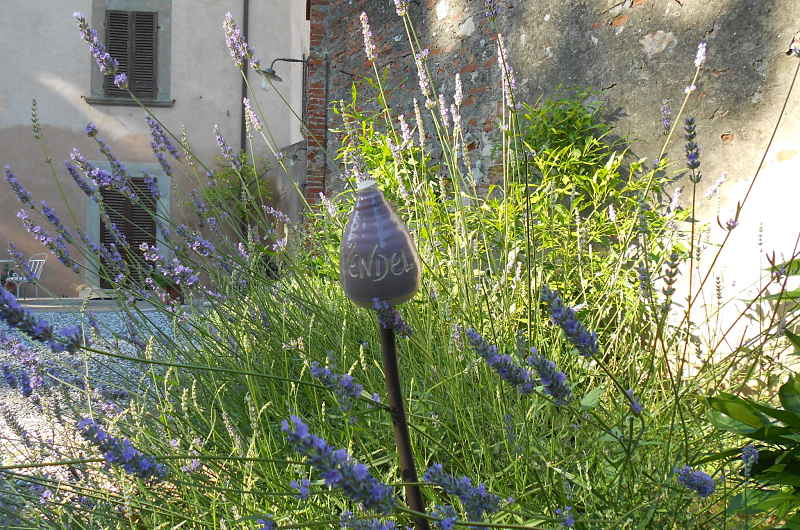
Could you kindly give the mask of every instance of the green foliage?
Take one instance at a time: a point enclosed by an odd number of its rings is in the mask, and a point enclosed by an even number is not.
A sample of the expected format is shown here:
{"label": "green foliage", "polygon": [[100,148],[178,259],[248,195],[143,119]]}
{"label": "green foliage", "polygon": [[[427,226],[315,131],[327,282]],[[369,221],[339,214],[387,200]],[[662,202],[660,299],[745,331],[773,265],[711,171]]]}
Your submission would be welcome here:
{"label": "green foliage", "polygon": [[[749,471],[749,476],[759,487],[758,494],[747,501],[743,495],[732,499],[727,509],[733,513],[745,513],[774,512],[779,519],[786,520],[791,529],[800,523],[800,428],[800,378],[793,376],[779,388],[780,408],[724,393],[708,399],[710,409],[709,418],[713,425],[719,429],[759,442],[759,458]],[[714,459],[725,458],[733,453],[738,457],[738,452],[731,450],[719,453]],[[747,478],[748,470],[743,470],[741,474]]]}

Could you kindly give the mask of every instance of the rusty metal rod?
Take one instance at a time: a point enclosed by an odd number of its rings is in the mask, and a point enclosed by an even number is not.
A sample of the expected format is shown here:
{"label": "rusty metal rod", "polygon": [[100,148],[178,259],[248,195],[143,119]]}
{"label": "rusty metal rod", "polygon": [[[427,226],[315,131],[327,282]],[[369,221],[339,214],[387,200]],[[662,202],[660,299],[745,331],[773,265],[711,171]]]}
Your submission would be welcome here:
{"label": "rusty metal rod", "polygon": [[[398,453],[399,466],[402,479],[406,484],[404,488],[406,503],[412,510],[424,513],[425,509],[420,490],[417,484],[418,480],[414,462],[410,439],[401,391],[396,352],[395,336],[393,328],[386,329],[379,325],[381,333],[381,341],[385,381],[393,423],[395,441]],[[419,516],[415,516],[415,530],[429,530],[428,520]]]}

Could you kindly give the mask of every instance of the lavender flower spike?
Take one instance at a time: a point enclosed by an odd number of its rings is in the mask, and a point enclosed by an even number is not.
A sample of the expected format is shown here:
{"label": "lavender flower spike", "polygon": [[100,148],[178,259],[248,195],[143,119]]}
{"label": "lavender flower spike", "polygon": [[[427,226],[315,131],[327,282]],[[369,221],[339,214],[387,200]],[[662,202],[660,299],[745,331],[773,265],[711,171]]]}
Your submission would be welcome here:
{"label": "lavender flower spike", "polygon": [[678,475],[678,481],[687,488],[693,490],[702,498],[708,497],[714,493],[716,486],[715,481],[707,473],[700,471],[695,471],[688,465],[675,470]]}
{"label": "lavender flower spike", "polygon": [[82,38],[88,45],[89,50],[96,62],[101,72],[106,75],[116,75],[119,67],[119,63],[105,48],[101,42],[95,29],[89,27],[84,15],[76,11],[73,16],[77,23]]}
{"label": "lavender flower spike", "polygon": [[408,4],[408,0],[394,0],[397,15],[401,17],[407,15]]}
{"label": "lavender flower spike", "polygon": [[327,441],[310,433],[307,425],[298,416],[291,416],[289,421],[283,420],[281,425],[284,432],[296,451],[307,457],[309,463],[325,481],[328,486],[341,488],[346,496],[355,502],[361,503],[365,509],[373,510],[384,515],[391,512],[396,503],[392,488],[372,477],[365,465],[355,461],[344,449],[335,449],[329,445]]}
{"label": "lavender flower spike", "polygon": [[223,27],[225,34],[226,44],[236,66],[241,69],[248,64],[255,70],[261,70],[260,62],[255,56],[255,52],[244,39],[238,26],[234,21],[230,11],[224,16]]}
{"label": "lavender flower spike", "polygon": [[536,369],[545,393],[553,398],[555,404],[559,406],[565,405],[571,401],[572,397],[572,393],[565,374],[557,370],[556,364],[552,361],[539,354],[535,348],[530,348],[532,355],[528,357],[527,362]]}
{"label": "lavender flower spike", "polygon": [[423,479],[443,488],[448,494],[458,496],[461,501],[468,516],[471,521],[482,521],[484,514],[496,513],[500,508],[501,497],[488,492],[484,484],[473,486],[471,480],[465,476],[457,478],[444,472],[441,464],[434,464],[425,472]]}
{"label": "lavender flower spike", "polygon": [[397,309],[387,302],[374,297],[373,302],[373,309],[377,312],[379,323],[383,329],[394,329],[397,334],[401,336],[408,337],[412,335],[413,331],[411,327],[405,322]]}
{"label": "lavender flower spike", "polygon": [[74,328],[64,328],[59,334],[55,333],[50,325],[43,320],[38,320],[29,312],[23,309],[15,297],[0,285],[0,319],[6,322],[10,327],[18,329],[34,340],[47,344],[54,353],[66,351],[74,353],[80,345],[80,337]]}
{"label": "lavender flower spike", "polygon": [[470,344],[476,353],[485,360],[490,367],[504,380],[511,384],[522,394],[529,394],[533,392],[535,386],[535,382],[531,371],[517,364],[510,355],[498,354],[497,347],[488,343],[478,332],[470,328],[465,332]]}
{"label": "lavender flower spike", "polygon": [[376,46],[373,39],[373,34],[370,27],[368,17],[366,13],[362,11],[360,18],[364,42],[365,51],[367,58],[370,62],[375,62],[376,58]]}
{"label": "lavender flower spike", "polygon": [[698,47],[694,64],[695,64],[696,68],[699,68],[703,66],[706,60],[707,52],[707,41],[701,41],[698,46]]}
{"label": "lavender flower spike", "polygon": [[150,479],[155,481],[162,480],[166,477],[168,470],[163,464],[159,464],[151,457],[146,456],[132,445],[129,440],[110,436],[104,429],[102,425],[89,418],[84,418],[76,424],[82,437],[103,451],[107,464],[121,466],[126,472],[145,480]]}
{"label": "lavender flower spike", "polygon": [[16,194],[20,202],[32,207],[32,198],[29,192],[28,193],[11,170],[10,166],[6,165],[4,169],[6,180],[9,186]]}
{"label": "lavender flower spike", "polygon": [[547,285],[542,287],[542,300],[549,304],[552,321],[560,327],[573,345],[577,348],[579,353],[584,356],[589,357],[598,353],[599,349],[596,333],[588,331],[577,319],[574,309],[565,306],[557,292],[551,291]]}
{"label": "lavender flower spike", "polygon": [[334,373],[331,369],[322,366],[317,362],[312,362],[311,367],[311,374],[314,378],[319,379],[324,386],[335,393],[340,407],[342,411],[347,411],[351,409],[354,401],[360,397],[364,389],[363,385],[356,383],[351,375]]}

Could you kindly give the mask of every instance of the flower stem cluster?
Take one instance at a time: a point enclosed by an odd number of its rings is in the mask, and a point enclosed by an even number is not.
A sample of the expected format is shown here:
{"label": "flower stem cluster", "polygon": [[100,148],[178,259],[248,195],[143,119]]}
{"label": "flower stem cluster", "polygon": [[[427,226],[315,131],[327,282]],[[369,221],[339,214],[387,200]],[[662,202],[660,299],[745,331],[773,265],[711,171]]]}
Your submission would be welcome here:
{"label": "flower stem cluster", "polygon": [[236,66],[241,69],[249,64],[255,70],[261,70],[261,66],[260,62],[255,56],[255,52],[244,39],[240,29],[233,19],[232,14],[229,12],[224,16],[223,27],[225,34],[226,44]]}
{"label": "flower stem cluster", "polygon": [[176,160],[181,160],[181,154],[165,133],[160,124],[155,120],[149,116],[145,118],[151,133],[151,147],[158,161],[166,175],[172,175],[171,168],[167,161],[165,153],[169,152],[172,157]]}
{"label": "flower stem cluster", "polygon": [[377,314],[380,326],[384,329],[393,329],[399,336],[410,337],[413,333],[412,329],[403,319],[399,311],[387,301],[373,298],[373,308]]}
{"label": "flower stem cluster", "polygon": [[538,354],[536,348],[530,348],[531,354],[526,360],[529,365],[535,368],[538,374],[545,393],[553,398],[555,404],[559,406],[568,404],[572,398],[572,393],[566,375],[562,372],[558,371],[556,364],[552,361],[543,356]]}
{"label": "flower stem cluster", "polygon": [[373,34],[371,30],[368,17],[366,13],[362,12],[360,16],[365,51],[368,61],[372,62],[374,63],[377,57],[376,52],[377,48],[374,42]]}
{"label": "flower stem cluster", "polygon": [[330,488],[340,487],[345,495],[355,502],[361,503],[365,509],[373,510],[382,514],[390,514],[396,503],[392,488],[372,477],[365,465],[355,461],[344,449],[335,449],[325,440],[310,433],[307,425],[298,417],[293,415],[289,421],[282,420],[282,429],[296,451],[308,458],[309,463]]}
{"label": "flower stem cluster", "polygon": [[693,490],[702,498],[708,497],[714,493],[716,486],[715,481],[709,475],[702,471],[694,470],[688,465],[675,470],[678,476],[678,481],[687,488]]}
{"label": "flower stem cluster", "polygon": [[17,214],[18,218],[27,231],[45,247],[51,251],[56,256],[60,262],[72,270],[76,273],[80,273],[80,265],[71,257],[67,248],[67,242],[61,233],[57,233],[54,238],[40,226],[33,223],[25,210],[20,210]]}
{"label": "flower stem cluster", "polygon": [[108,466],[115,465],[122,467],[128,473],[145,480],[161,481],[168,475],[167,467],[156,462],[154,458],[146,456],[132,445],[128,439],[113,437],[105,431],[102,425],[89,418],[83,418],[78,422],[77,427],[82,437],[102,451]]}
{"label": "flower stem cluster", "polygon": [[560,327],[567,337],[583,356],[590,357],[597,354],[599,350],[596,333],[588,331],[581,322],[577,320],[576,314],[574,309],[566,307],[557,292],[551,290],[545,284],[542,288],[542,300],[549,304],[552,321]]}
{"label": "flower stem cluster", "polygon": [[228,161],[235,170],[239,171],[242,169],[242,165],[241,161],[230,146],[226,142],[220,131],[219,127],[216,123],[214,126],[214,131],[216,142],[224,159]]}
{"label": "flower stem cluster", "polygon": [[364,389],[363,385],[355,382],[352,376],[348,374],[337,374],[330,369],[320,365],[317,361],[311,363],[311,374],[314,378],[319,379],[324,386],[335,393],[340,409],[345,412],[351,409],[355,400],[360,397]]}
{"label": "flower stem cluster", "polygon": [[469,328],[464,332],[470,344],[470,345],[477,354],[486,361],[489,366],[504,380],[513,386],[522,394],[528,394],[532,393],[535,387],[535,382],[533,374],[530,370],[519,365],[510,355],[504,354],[499,354],[496,345],[490,345],[475,329]]}
{"label": "flower stem cluster", "polygon": [[73,17],[77,23],[82,38],[88,45],[89,50],[96,62],[101,72],[106,75],[116,75],[119,67],[119,63],[105,48],[101,42],[96,30],[90,27],[84,15],[79,12],[74,12]]}
{"label": "flower stem cluster", "polygon": [[474,487],[471,480],[467,476],[455,477],[444,472],[441,464],[433,464],[423,475],[424,480],[439,486],[445,490],[448,494],[458,496],[470,521],[482,521],[484,514],[496,513],[500,508],[501,501],[500,497],[487,491],[484,483]]}
{"label": "flower stem cluster", "polygon": [[15,297],[0,285],[0,318],[11,327],[19,330],[31,338],[47,345],[55,353],[66,351],[74,353],[80,345],[81,334],[78,326],[63,328],[57,334],[46,321],[36,318],[29,312],[23,309]]}
{"label": "flower stem cluster", "polygon": [[11,170],[10,166],[6,165],[4,168],[5,177],[9,186],[17,196],[20,202],[33,208],[32,198],[29,192],[25,189]]}
{"label": "flower stem cluster", "polygon": [[695,141],[696,137],[696,125],[695,120],[692,116],[686,119],[684,129],[687,142],[685,146],[687,162],[687,167],[690,171],[689,179],[694,183],[698,183],[701,179],[702,175],[700,171],[697,171],[700,166],[699,147]]}

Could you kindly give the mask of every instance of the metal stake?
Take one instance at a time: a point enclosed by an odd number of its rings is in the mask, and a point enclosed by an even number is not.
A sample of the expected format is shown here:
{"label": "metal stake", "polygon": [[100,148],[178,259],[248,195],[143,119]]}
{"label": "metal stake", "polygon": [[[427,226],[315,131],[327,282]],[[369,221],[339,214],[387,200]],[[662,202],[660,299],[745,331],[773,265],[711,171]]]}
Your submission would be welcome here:
{"label": "metal stake", "polygon": [[[410,439],[400,386],[399,373],[397,362],[394,329],[387,329],[379,325],[381,333],[381,342],[386,386],[394,429],[394,436],[398,452],[400,473],[405,485],[405,496],[407,505],[413,510],[424,513],[425,509],[423,500],[417,484],[418,480],[412,452]],[[415,516],[415,530],[429,530],[428,520],[420,516]]]}

